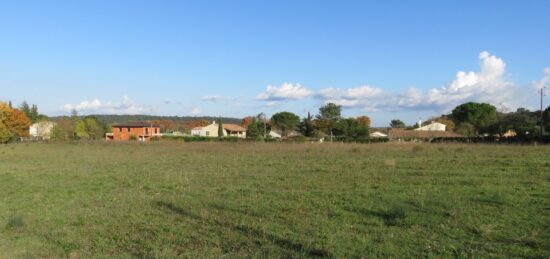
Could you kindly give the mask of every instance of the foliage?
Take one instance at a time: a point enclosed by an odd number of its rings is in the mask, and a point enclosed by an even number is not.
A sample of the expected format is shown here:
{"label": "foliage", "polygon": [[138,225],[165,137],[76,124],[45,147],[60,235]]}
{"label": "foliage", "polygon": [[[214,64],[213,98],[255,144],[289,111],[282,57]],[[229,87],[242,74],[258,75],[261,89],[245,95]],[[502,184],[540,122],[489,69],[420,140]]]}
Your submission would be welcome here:
{"label": "foliage", "polygon": [[285,137],[288,135],[288,131],[296,129],[300,122],[300,118],[296,115],[294,113],[288,112],[279,112],[274,114],[271,118],[272,125],[282,131],[282,136]]}
{"label": "foliage", "polygon": [[351,140],[368,139],[369,135],[369,126],[355,118],[349,118],[345,119],[341,119],[339,123],[338,128],[340,135],[344,136],[347,140]]}
{"label": "foliage", "polygon": [[27,117],[25,113],[17,109],[13,109],[7,121],[6,125],[10,130],[15,137],[25,137],[29,136],[29,128],[31,124],[31,120]]}
{"label": "foliage", "polygon": [[467,123],[473,126],[475,134],[481,134],[486,132],[489,127],[497,121],[497,117],[496,108],[492,105],[485,103],[481,103],[469,102],[460,105],[454,108],[452,112],[452,119],[458,124]]}
{"label": "foliage", "polygon": [[163,142],[164,141],[173,141],[194,142],[237,142],[243,140],[235,136],[226,136],[219,138],[215,138],[203,136],[199,136],[179,135],[168,135],[162,137]]}
{"label": "foliage", "polygon": [[366,116],[360,116],[356,118],[356,119],[360,126],[364,127],[368,127],[367,128],[371,126],[371,121],[370,117]]}
{"label": "foliage", "polygon": [[107,130],[107,126],[104,123],[94,116],[88,116],[78,121],[77,122],[75,128],[75,134],[77,138],[82,139],[89,139],[94,140],[103,139],[104,134]]}
{"label": "foliage", "polygon": [[0,122],[0,143],[6,143],[11,139],[13,135],[4,123]]}
{"label": "foliage", "polygon": [[454,121],[446,116],[442,116],[437,118],[433,121],[446,125],[446,131],[452,132],[455,131],[455,125]]}
{"label": "foliage", "polygon": [[398,119],[395,119],[391,120],[389,127],[390,126],[392,128],[405,128],[406,126],[404,122]]}
{"label": "foliage", "polygon": [[224,136],[224,131],[222,123],[221,116],[218,121],[218,138],[220,138]]}
{"label": "foliage", "polygon": [[66,132],[63,129],[63,128],[58,125],[55,125],[51,130],[50,135],[50,139],[59,141],[60,140],[66,140],[67,138]]}
{"label": "foliage", "polygon": [[248,126],[246,135],[248,139],[263,140],[264,138],[264,134],[267,134],[271,129],[271,128],[270,124],[266,122],[264,116],[263,118],[263,114],[259,114],[251,120],[253,121]]}
{"label": "foliage", "polygon": [[252,116],[248,116],[244,118],[243,118],[241,122],[241,126],[246,129],[247,129],[250,124],[252,123],[254,118]]}
{"label": "foliage", "polygon": [[322,130],[332,138],[333,134],[333,130],[337,127],[338,123],[341,118],[341,111],[342,107],[333,103],[329,103],[319,108],[319,113],[316,117],[318,124],[317,123],[318,128]]}
{"label": "foliage", "polygon": [[474,136],[475,134],[475,129],[473,125],[467,122],[459,123],[455,130],[456,133],[466,136]]}
{"label": "foliage", "polygon": [[307,117],[303,119],[299,126],[299,130],[302,135],[306,137],[313,137],[317,136],[317,131],[316,131],[314,123],[313,118],[309,112],[308,113]]}
{"label": "foliage", "polygon": [[10,105],[2,102],[0,102],[0,143],[5,143],[13,138],[24,137],[28,136],[29,132],[30,121],[25,114],[25,113],[17,109],[13,109]]}

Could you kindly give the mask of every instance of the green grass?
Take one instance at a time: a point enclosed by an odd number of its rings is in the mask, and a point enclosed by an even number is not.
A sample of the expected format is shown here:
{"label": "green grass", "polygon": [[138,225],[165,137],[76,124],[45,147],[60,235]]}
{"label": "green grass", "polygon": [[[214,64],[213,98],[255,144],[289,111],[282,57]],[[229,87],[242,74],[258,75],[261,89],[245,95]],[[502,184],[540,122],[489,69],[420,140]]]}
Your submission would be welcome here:
{"label": "green grass", "polygon": [[0,258],[35,257],[298,257],[550,257],[550,146],[390,144],[363,145],[341,144],[181,143],[159,142],[150,144],[128,143],[73,143],[0,145]]}

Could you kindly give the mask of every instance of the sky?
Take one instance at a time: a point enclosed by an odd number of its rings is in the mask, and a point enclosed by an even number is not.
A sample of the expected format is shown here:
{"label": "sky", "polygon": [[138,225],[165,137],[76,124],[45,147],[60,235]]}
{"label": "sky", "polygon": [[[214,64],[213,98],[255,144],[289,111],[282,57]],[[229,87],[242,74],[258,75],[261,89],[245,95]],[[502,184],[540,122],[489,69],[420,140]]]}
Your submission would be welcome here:
{"label": "sky", "polygon": [[489,102],[504,111],[512,111],[521,106],[534,110],[541,105],[536,89],[550,84],[550,1],[390,1],[208,1],[122,1],[74,1],[0,1],[0,99],[18,104],[24,100],[38,105],[40,112],[52,116],[68,114],[75,108],[80,114],[138,114],[196,116],[226,116],[239,118],[264,112],[270,115],[280,111],[291,111],[303,117],[309,112],[316,115],[319,107],[329,102],[342,105],[344,117],[370,115],[374,126],[386,126],[390,120],[398,118],[410,124],[449,112],[457,105],[468,101]]}

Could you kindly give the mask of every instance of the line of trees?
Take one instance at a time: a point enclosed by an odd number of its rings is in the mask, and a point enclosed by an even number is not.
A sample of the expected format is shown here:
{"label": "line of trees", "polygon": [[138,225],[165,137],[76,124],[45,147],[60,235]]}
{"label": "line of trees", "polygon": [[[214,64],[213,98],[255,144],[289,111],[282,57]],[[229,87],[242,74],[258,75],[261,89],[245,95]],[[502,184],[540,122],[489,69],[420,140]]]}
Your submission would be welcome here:
{"label": "line of trees", "polygon": [[268,134],[272,129],[280,131],[282,138],[295,138],[299,137],[314,138],[318,138],[325,137],[331,140],[336,139],[346,141],[351,141],[366,140],[369,136],[371,120],[368,116],[363,116],[352,118],[343,118],[341,114],[342,106],[333,103],[329,103],[319,108],[319,113],[313,117],[309,112],[306,118],[301,118],[292,112],[284,111],[276,113],[268,120],[263,113],[256,116],[245,117],[242,121],[241,125],[247,129],[247,137],[253,139],[260,140],[265,137],[269,138]]}
{"label": "line of trees", "polygon": [[[442,123],[447,126],[447,131],[453,131],[468,137],[489,136],[487,135],[503,137],[507,133],[513,132],[519,138],[525,138],[533,136],[539,136],[545,134],[550,133],[550,106],[543,111],[543,123],[541,128],[541,111],[530,111],[524,108],[519,108],[514,112],[497,111],[496,107],[487,103],[468,102],[455,107],[450,114],[446,114],[439,117],[428,120]],[[420,125],[416,125],[408,127],[400,119],[395,119],[390,122],[390,128],[414,128]]]}
{"label": "line of trees", "polygon": [[82,117],[78,116],[77,112],[73,111],[71,117],[63,117],[56,120],[56,125],[52,128],[51,135],[51,140],[99,140],[104,139],[105,133],[110,132],[111,128],[104,122],[100,119],[95,116],[88,116]]}

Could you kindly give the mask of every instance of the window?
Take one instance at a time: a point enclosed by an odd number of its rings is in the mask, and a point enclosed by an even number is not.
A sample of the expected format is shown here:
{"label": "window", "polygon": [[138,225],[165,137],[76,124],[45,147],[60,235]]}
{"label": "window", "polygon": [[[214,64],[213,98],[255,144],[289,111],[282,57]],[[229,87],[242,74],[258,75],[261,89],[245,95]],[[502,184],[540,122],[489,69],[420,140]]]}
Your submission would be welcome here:
{"label": "window", "polygon": [[155,128],[154,132],[156,133],[154,134],[158,134],[158,128]]}
{"label": "window", "polygon": [[207,131],[206,132],[206,136],[207,136],[211,135],[209,133],[211,132]]}
{"label": "window", "polygon": [[148,135],[149,133],[149,128],[145,128],[145,134]]}
{"label": "window", "polygon": [[130,132],[131,131],[129,126],[128,128],[127,126],[127,132]]}

